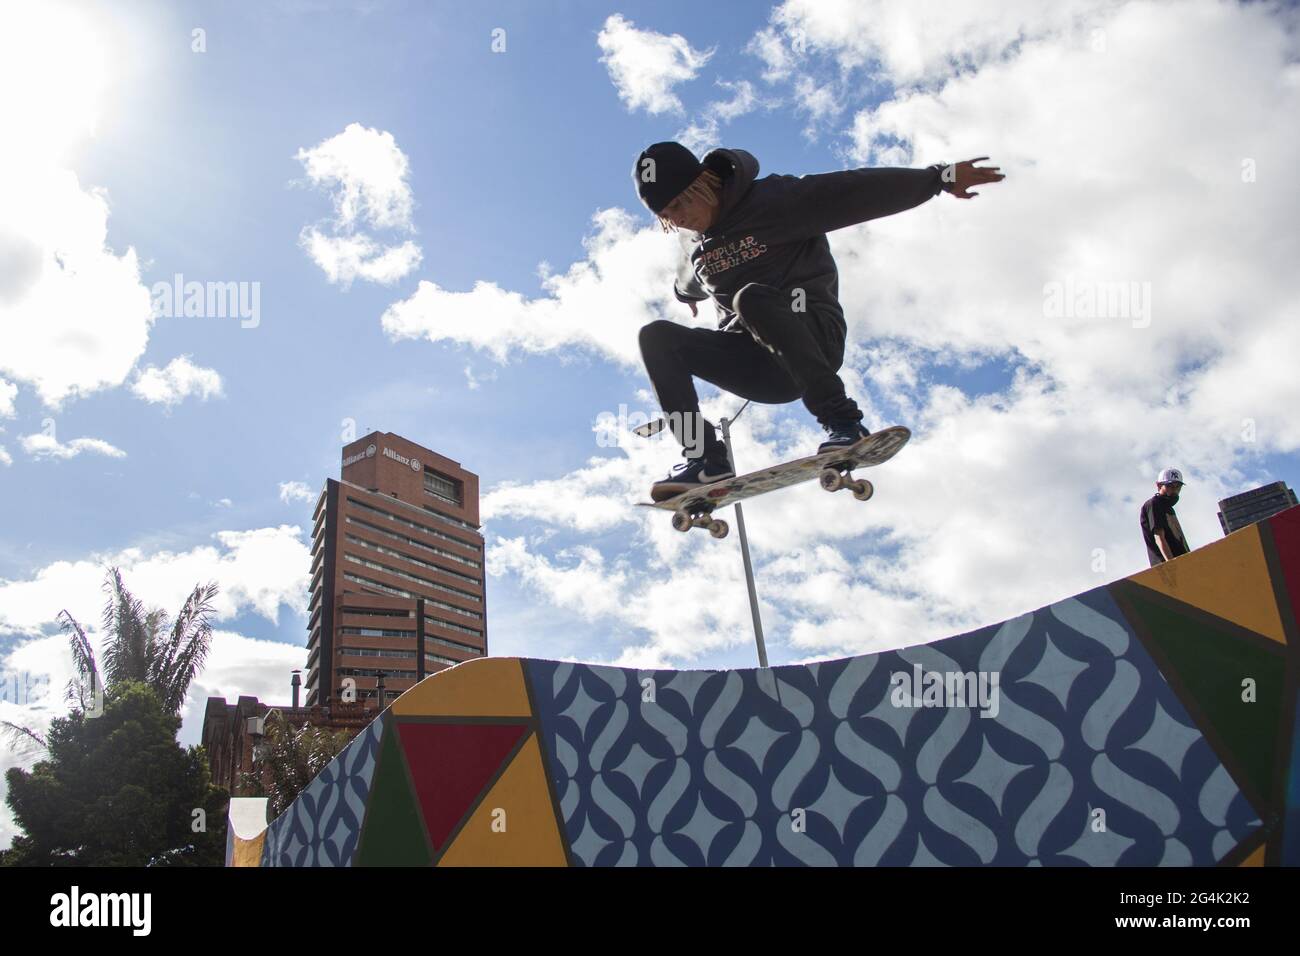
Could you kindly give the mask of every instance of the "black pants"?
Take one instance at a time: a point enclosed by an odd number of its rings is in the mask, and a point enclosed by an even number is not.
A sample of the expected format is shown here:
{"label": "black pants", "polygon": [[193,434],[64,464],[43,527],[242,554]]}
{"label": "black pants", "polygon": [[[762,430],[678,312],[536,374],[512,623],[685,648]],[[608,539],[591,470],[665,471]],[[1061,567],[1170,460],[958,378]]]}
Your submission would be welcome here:
{"label": "black pants", "polygon": [[701,449],[688,447],[702,434],[702,450],[706,458],[725,455],[713,425],[702,418],[692,376],[699,377],[737,396],[766,404],[784,404],[800,398],[821,424],[839,421],[862,421],[862,412],[847,394],[837,373],[843,362],[846,328],[837,316],[793,311],[791,296],[778,288],[751,282],[733,296],[733,307],[748,333],[687,327],[668,320],[657,320],[642,327],[639,337],[642,356],[657,397],[677,439],[689,455]]}

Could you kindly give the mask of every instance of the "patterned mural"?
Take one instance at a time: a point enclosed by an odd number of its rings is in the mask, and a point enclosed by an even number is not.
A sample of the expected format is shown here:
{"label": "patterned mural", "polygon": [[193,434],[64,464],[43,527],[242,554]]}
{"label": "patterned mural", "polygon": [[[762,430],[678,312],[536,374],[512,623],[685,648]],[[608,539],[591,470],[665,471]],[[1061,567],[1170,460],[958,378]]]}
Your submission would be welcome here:
{"label": "patterned mural", "polygon": [[232,864],[271,866],[397,865],[720,866],[814,865],[1009,866],[1296,865],[1300,860],[1300,722],[1297,712],[1298,636],[1294,608],[1300,605],[1300,507],[1170,562],[996,625],[922,646],[807,665],[732,671],[648,671],[537,660],[486,658],[438,673],[403,695],[346,748],[263,834],[233,837]]}

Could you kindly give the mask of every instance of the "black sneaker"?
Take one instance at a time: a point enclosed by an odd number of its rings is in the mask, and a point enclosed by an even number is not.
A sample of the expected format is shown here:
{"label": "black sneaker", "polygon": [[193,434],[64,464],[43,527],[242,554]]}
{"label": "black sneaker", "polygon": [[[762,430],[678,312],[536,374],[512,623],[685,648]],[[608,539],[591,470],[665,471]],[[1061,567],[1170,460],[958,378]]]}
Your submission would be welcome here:
{"label": "black sneaker", "polygon": [[723,457],[708,458],[702,457],[688,460],[674,467],[667,477],[652,485],[651,494],[652,500],[658,502],[692,489],[734,477],[734,471]]}
{"label": "black sneaker", "polygon": [[829,434],[829,438],[818,447],[818,454],[853,445],[871,434],[858,420],[841,421],[822,426]]}

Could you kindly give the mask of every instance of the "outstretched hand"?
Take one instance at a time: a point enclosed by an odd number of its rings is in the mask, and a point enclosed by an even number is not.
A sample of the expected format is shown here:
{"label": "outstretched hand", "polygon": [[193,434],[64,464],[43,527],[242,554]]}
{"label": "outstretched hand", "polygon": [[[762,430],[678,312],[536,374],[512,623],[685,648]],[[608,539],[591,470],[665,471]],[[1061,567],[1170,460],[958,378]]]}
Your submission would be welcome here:
{"label": "outstretched hand", "polygon": [[980,157],[975,159],[958,162],[947,168],[943,172],[942,188],[955,197],[965,199],[973,198],[980,194],[967,191],[972,187],[1002,181],[1005,177],[998,167],[977,168],[974,164],[978,162],[988,160],[989,157]]}

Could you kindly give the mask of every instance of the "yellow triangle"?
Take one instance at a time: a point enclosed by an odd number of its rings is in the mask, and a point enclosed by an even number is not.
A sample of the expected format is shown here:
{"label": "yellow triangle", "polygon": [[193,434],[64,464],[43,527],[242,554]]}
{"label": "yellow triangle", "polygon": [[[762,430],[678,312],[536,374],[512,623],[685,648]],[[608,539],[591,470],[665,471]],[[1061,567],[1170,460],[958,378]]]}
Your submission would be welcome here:
{"label": "yellow triangle", "polygon": [[1238,865],[1242,867],[1264,867],[1265,845],[1261,845]]}
{"label": "yellow triangle", "polygon": [[467,823],[438,862],[439,866],[567,866],[567,860],[544,770],[536,734],[533,734],[497,782],[480,803]]}
{"label": "yellow triangle", "polygon": [[489,658],[469,661],[431,675],[401,695],[391,706],[392,713],[401,716],[511,716],[532,717],[519,658]]}
{"label": "yellow triangle", "polygon": [[1217,542],[1132,576],[1129,580],[1285,644],[1285,636],[1260,540],[1258,526],[1252,525]]}

